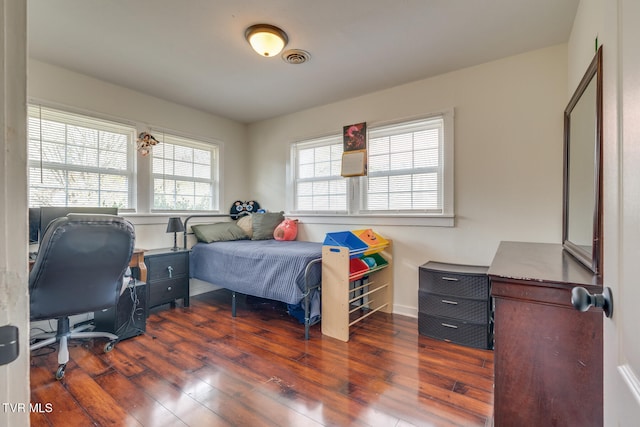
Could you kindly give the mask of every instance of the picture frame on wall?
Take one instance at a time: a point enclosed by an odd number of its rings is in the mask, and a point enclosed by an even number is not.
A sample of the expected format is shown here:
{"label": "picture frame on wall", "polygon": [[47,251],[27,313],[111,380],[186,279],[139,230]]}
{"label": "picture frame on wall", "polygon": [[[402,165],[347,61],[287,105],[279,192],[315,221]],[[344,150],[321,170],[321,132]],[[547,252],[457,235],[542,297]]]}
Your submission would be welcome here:
{"label": "picture frame on wall", "polygon": [[345,177],[356,176],[362,176],[366,175],[367,169],[366,158],[367,160],[366,150],[358,150],[352,151],[344,152],[342,158],[341,176]]}
{"label": "picture frame on wall", "polygon": [[346,152],[361,150],[366,150],[367,146],[366,135],[366,122],[349,125],[343,127],[343,151]]}
{"label": "picture frame on wall", "polygon": [[356,176],[363,176],[367,174],[367,143],[366,122],[363,122],[355,124],[349,125],[343,127],[343,155],[342,160],[341,175],[345,177]]}

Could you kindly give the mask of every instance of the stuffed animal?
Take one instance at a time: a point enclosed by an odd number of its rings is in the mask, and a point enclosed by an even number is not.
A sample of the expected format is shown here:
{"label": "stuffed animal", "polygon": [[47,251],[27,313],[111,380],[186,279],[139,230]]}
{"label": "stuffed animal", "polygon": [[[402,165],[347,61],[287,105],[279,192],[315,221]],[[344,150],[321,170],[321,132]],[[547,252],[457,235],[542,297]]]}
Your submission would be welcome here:
{"label": "stuffed animal", "polygon": [[295,240],[297,234],[298,224],[298,220],[289,219],[285,219],[275,228],[273,236],[275,240],[284,241],[288,241]]}
{"label": "stuffed animal", "polygon": [[230,210],[230,215],[231,219],[236,220],[241,217],[249,214],[257,212],[261,210],[258,201],[248,201],[244,202],[240,201],[235,201],[232,206]]}

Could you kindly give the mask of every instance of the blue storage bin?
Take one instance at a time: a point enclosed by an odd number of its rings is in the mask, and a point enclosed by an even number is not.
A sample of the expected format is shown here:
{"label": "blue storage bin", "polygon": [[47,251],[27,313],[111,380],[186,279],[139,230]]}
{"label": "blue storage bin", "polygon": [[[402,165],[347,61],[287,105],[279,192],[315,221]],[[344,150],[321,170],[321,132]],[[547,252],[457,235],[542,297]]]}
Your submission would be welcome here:
{"label": "blue storage bin", "polygon": [[345,231],[343,232],[337,232],[327,233],[323,245],[330,246],[335,246],[348,247],[350,254],[350,258],[355,258],[369,249],[368,245],[350,231]]}

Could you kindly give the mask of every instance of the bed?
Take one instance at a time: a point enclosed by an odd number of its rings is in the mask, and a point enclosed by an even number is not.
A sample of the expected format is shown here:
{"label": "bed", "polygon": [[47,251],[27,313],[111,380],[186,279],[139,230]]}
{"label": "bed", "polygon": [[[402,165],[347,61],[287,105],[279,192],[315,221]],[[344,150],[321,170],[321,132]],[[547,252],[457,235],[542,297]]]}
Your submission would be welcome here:
{"label": "bed", "polygon": [[[322,243],[317,242],[238,239],[240,240],[215,241],[210,243],[198,242],[191,247],[189,272],[191,277],[228,289],[232,292],[232,317],[236,315],[236,293],[279,301],[288,304],[290,313],[297,312],[300,316],[296,316],[305,326],[305,339],[309,339],[309,327],[320,321],[320,296]],[[195,215],[185,219],[185,233],[184,246],[187,247],[188,221],[193,217],[203,218],[212,216]]]}

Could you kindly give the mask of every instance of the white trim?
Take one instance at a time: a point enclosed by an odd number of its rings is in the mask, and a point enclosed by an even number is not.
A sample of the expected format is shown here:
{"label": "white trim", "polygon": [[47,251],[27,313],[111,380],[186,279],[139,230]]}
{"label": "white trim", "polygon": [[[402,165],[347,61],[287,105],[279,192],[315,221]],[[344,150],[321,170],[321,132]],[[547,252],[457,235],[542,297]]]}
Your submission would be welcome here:
{"label": "white trim", "polygon": [[450,108],[442,112],[444,123],[444,132],[443,161],[443,178],[444,186],[442,195],[443,199],[442,211],[444,216],[454,216],[454,163],[455,165],[454,156],[454,109]]}
{"label": "white trim", "polygon": [[394,215],[372,215],[324,214],[313,214],[289,212],[285,216],[293,218],[301,219],[304,224],[328,224],[351,225],[358,225],[367,224],[373,226],[418,226],[455,227],[455,217],[452,215],[441,215],[437,216],[417,215],[400,214]]}
{"label": "white trim", "polygon": [[40,106],[51,109],[78,115],[84,116],[98,120],[114,122],[124,125],[138,128],[141,124],[135,121],[124,118],[123,117],[85,109],[74,106],[71,106],[67,104],[48,101],[33,97],[29,97],[27,104],[29,105]]}
{"label": "white trim", "polygon": [[407,317],[418,318],[418,308],[414,307],[407,306],[394,304],[393,307],[393,314],[397,314],[407,316]]}
{"label": "white trim", "polygon": [[[226,213],[215,211],[187,211],[189,212],[181,211],[172,211],[170,212],[167,211],[163,212],[143,213],[123,212],[119,212],[119,216],[126,218],[134,225],[157,225],[162,224],[166,225],[170,217],[179,217],[183,219],[189,216],[202,214],[213,215],[226,215]],[[221,216],[220,221],[225,220]]]}
{"label": "white trim", "polygon": [[617,367],[618,371],[628,388],[630,392],[636,400],[636,401],[640,406],[640,380],[632,368],[629,364],[625,364]]}

